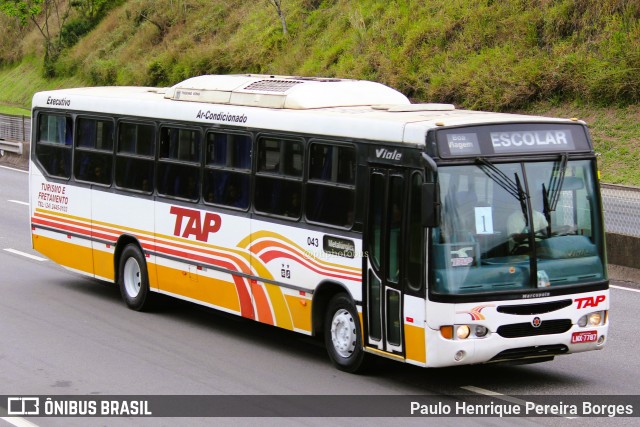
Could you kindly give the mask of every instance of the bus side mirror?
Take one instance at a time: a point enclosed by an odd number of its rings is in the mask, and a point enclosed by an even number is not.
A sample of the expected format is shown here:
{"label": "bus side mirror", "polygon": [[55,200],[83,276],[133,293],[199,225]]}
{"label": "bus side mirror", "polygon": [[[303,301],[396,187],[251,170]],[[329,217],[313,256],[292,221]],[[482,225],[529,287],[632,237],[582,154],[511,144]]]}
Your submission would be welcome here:
{"label": "bus side mirror", "polygon": [[436,227],[440,225],[440,207],[439,186],[435,183],[424,183],[422,186],[422,225],[425,227]]}

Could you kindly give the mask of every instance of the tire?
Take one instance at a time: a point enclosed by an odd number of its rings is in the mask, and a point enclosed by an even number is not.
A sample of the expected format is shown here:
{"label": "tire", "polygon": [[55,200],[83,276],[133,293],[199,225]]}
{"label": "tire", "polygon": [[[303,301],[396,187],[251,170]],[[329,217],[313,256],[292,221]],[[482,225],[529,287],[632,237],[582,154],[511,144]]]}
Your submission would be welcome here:
{"label": "tire", "polygon": [[362,372],[365,368],[365,353],[363,349],[362,338],[362,330],[357,311],[348,295],[343,292],[334,296],[329,302],[325,317],[324,330],[324,339],[328,354],[333,364],[340,370],[351,373],[357,373]]}
{"label": "tire", "polygon": [[124,249],[120,257],[119,268],[118,283],[121,295],[125,303],[130,309],[138,311],[145,311],[151,309],[153,297],[151,294],[145,257],[138,246],[134,244],[128,244]]}

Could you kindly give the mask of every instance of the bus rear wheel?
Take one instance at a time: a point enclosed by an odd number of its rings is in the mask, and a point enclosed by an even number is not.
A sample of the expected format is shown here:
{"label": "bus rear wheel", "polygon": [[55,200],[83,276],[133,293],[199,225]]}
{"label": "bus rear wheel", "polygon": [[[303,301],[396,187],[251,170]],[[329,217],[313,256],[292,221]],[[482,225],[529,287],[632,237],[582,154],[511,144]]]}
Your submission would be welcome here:
{"label": "bus rear wheel", "polygon": [[120,257],[118,281],[121,295],[124,301],[129,308],[137,311],[144,311],[151,308],[152,296],[150,291],[146,261],[142,252],[138,246],[134,244],[128,244],[124,249]]}
{"label": "bus rear wheel", "polygon": [[345,293],[341,293],[334,296],[329,302],[325,318],[324,335],[325,345],[330,358],[333,364],[339,369],[346,372],[355,373],[361,372],[365,367],[365,354],[362,343],[362,332],[357,311],[350,298]]}

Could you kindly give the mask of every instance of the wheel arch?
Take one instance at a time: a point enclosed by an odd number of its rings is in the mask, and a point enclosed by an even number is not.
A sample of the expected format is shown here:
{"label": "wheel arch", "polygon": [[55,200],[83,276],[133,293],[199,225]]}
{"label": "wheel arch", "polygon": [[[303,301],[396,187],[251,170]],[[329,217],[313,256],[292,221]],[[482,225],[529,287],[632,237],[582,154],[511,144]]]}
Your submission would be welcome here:
{"label": "wheel arch", "polygon": [[114,276],[114,281],[116,284],[119,282],[120,266],[120,260],[122,253],[126,247],[130,244],[134,244],[139,248],[143,255],[145,253],[138,239],[134,236],[126,234],[124,234],[119,237],[117,242],[116,242],[113,260]]}
{"label": "wheel arch", "polygon": [[320,283],[313,295],[312,308],[312,335],[316,336],[320,336],[323,334],[324,322],[324,317],[330,300],[336,295],[340,293],[345,293],[349,298],[357,310],[356,304],[352,294],[344,284],[334,281],[326,280]]}

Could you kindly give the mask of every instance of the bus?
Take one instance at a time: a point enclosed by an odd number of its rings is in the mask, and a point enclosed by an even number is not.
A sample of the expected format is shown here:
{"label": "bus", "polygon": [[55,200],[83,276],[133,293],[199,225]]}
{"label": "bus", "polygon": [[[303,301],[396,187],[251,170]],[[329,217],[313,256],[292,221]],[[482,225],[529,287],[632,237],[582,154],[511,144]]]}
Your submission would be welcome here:
{"label": "bus", "polygon": [[330,359],[338,369],[357,373],[374,354],[425,368],[486,363],[531,363],[550,360],[559,355],[602,349],[607,338],[609,299],[603,218],[596,157],[586,124],[580,120],[461,110],[450,104],[419,104],[381,83],[348,79],[258,75],[204,75],[167,87],[89,87],[40,92],[33,96],[30,166],[30,210],[33,248],[67,269],[117,285],[127,307],[147,311],[163,294],[324,340]]}

